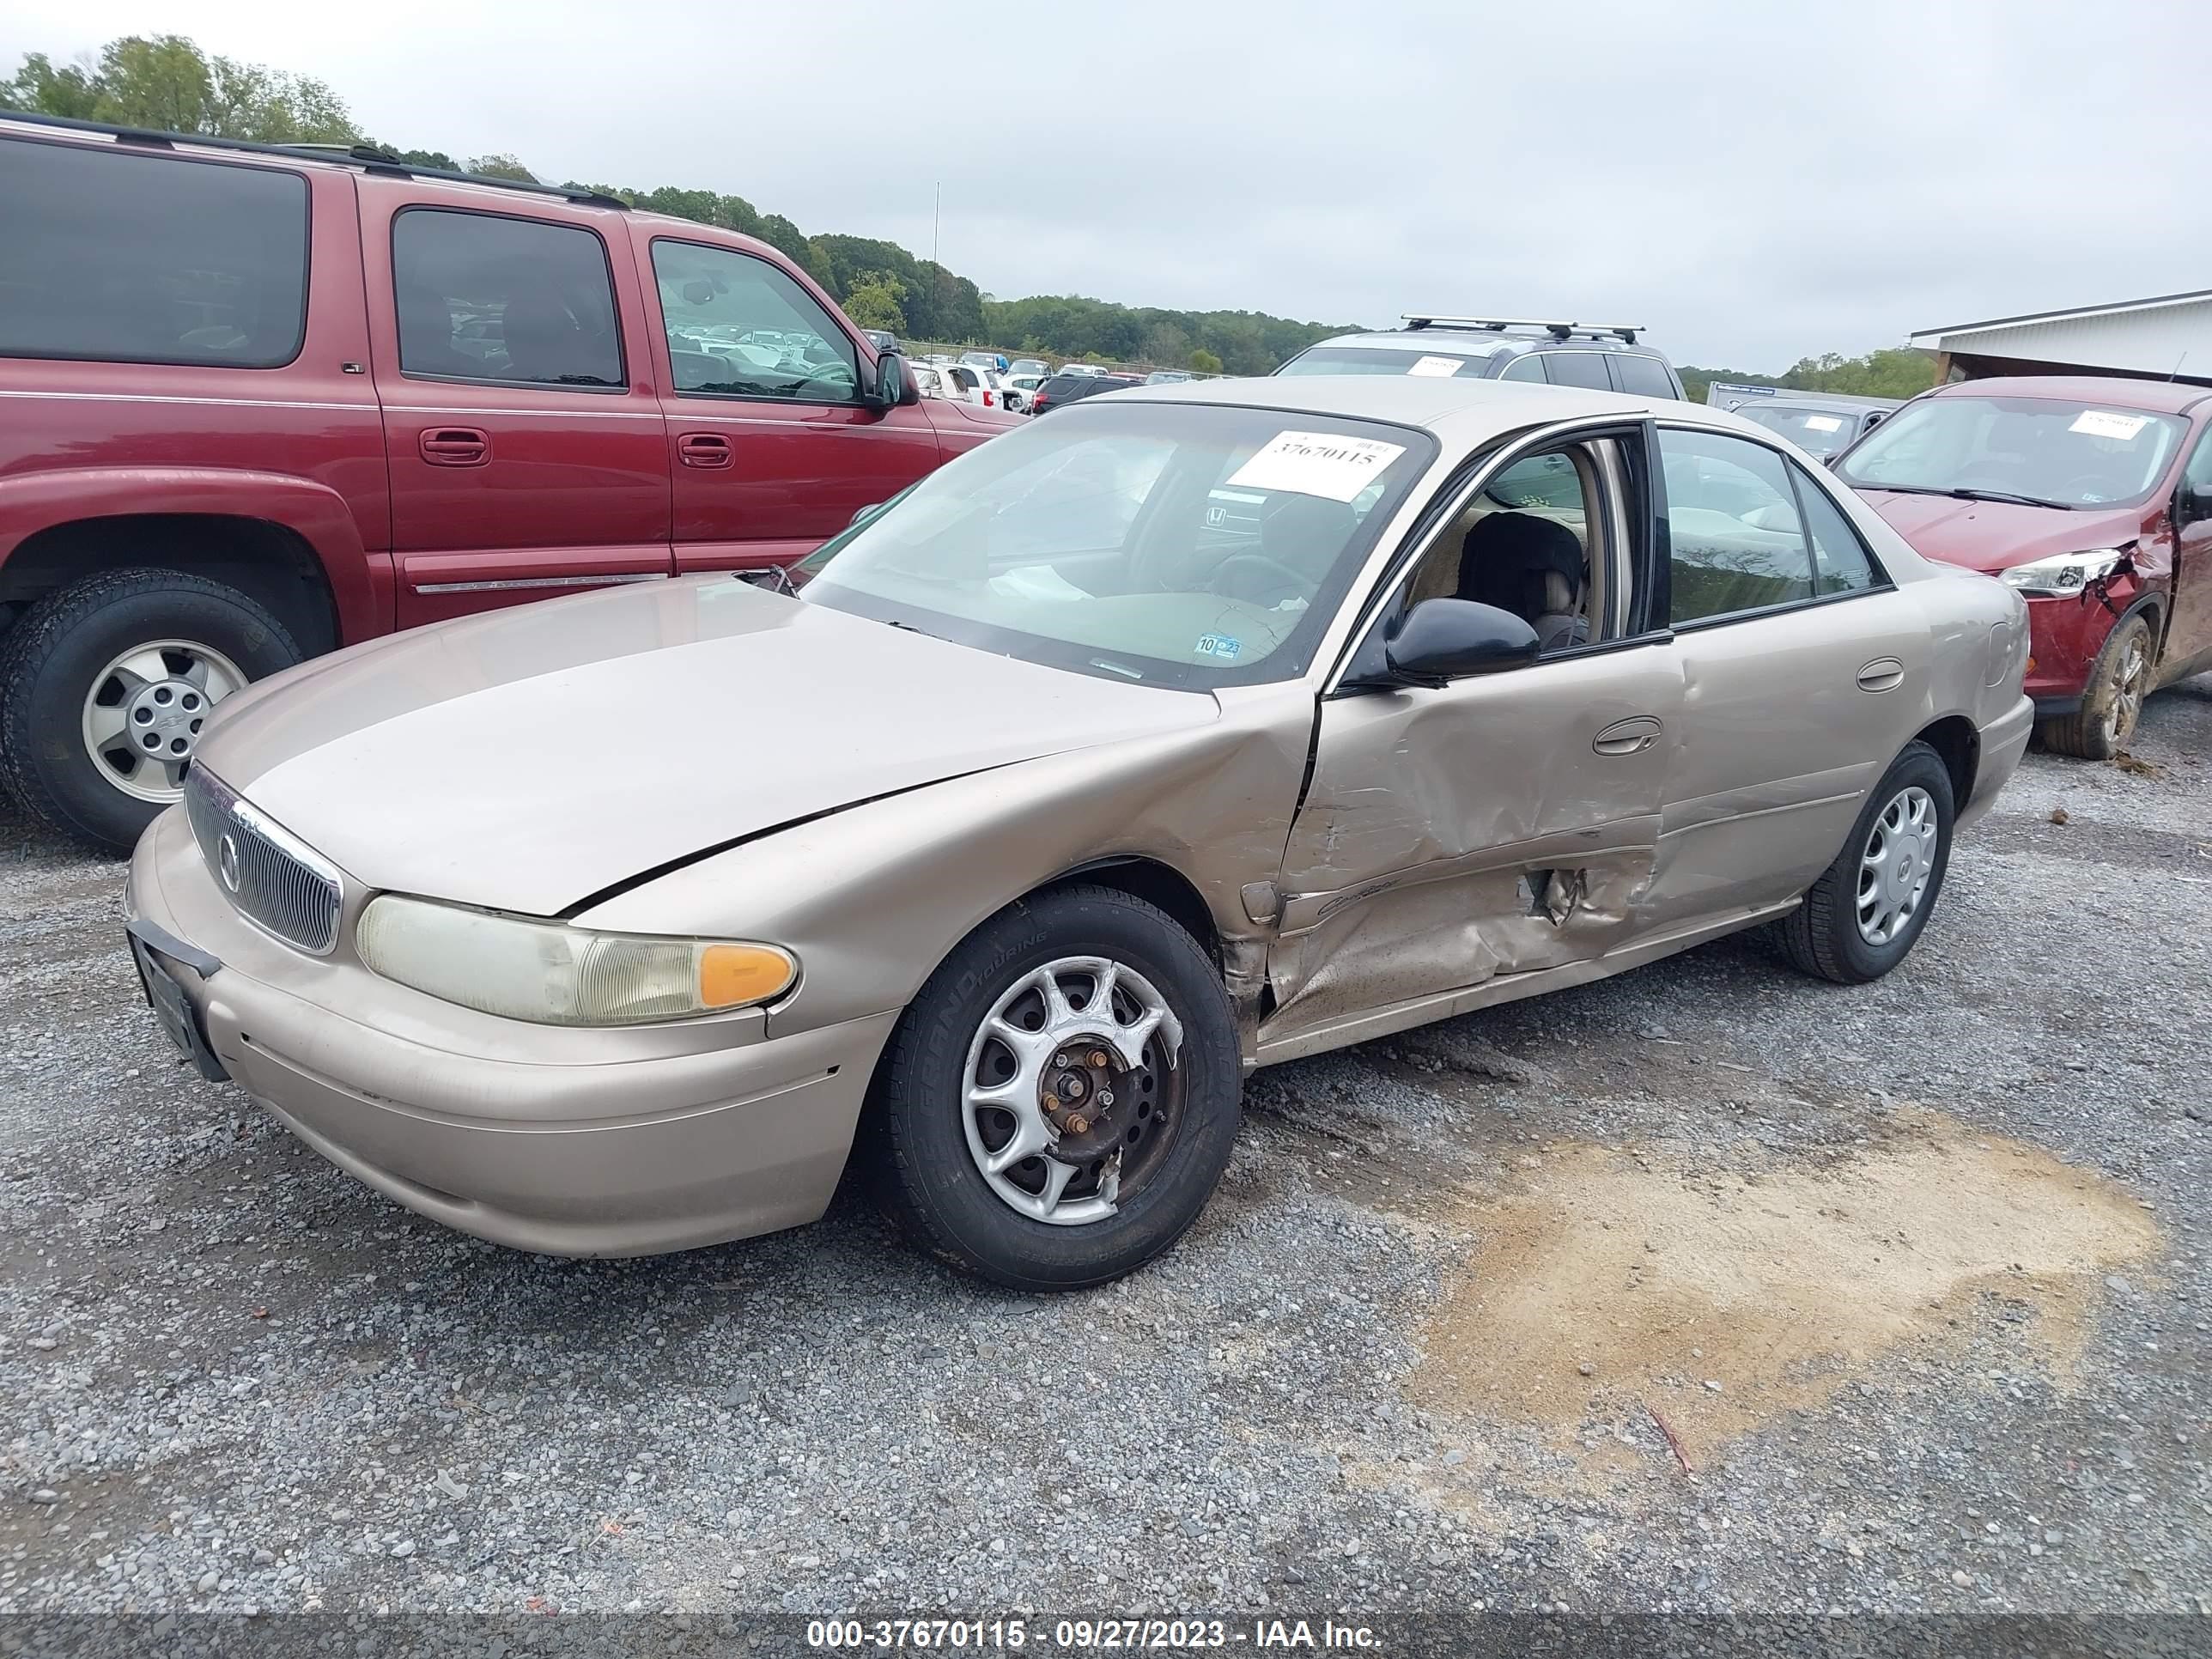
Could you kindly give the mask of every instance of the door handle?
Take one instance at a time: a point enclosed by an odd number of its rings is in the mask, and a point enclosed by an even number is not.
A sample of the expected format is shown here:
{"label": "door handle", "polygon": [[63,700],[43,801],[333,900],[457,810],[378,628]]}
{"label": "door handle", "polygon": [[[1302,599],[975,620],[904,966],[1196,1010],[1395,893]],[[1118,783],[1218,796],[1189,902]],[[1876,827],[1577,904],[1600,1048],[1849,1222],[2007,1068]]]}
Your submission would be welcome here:
{"label": "door handle", "polygon": [[726,437],[715,433],[690,433],[681,434],[678,441],[678,455],[683,465],[696,468],[711,469],[729,468],[733,463],[733,451]]}
{"label": "door handle", "polygon": [[480,429],[465,428],[424,428],[418,439],[418,449],[424,461],[434,465],[468,467],[483,465],[490,459],[491,447],[488,434]]}
{"label": "door handle", "polygon": [[1856,675],[1856,684],[1863,690],[1877,694],[1893,690],[1902,683],[1905,677],[1905,669],[1902,662],[1894,658],[1885,657],[1877,659],[1863,666]]}
{"label": "door handle", "polygon": [[1636,715],[1617,720],[1601,731],[1593,740],[1593,749],[1598,755],[1623,756],[1638,753],[1649,749],[1658,740],[1663,728],[1660,719],[1647,715]]}

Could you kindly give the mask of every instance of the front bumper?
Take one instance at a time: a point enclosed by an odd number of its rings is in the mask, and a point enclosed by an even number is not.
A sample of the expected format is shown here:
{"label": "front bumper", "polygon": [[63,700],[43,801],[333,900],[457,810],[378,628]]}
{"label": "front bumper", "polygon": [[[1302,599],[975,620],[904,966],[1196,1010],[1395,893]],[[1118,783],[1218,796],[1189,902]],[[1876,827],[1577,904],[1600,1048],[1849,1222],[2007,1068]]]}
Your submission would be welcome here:
{"label": "front bumper", "polygon": [[212,879],[179,809],[171,809],[143,836],[131,863],[125,908],[221,961],[212,975],[165,961],[202,1020],[210,1048],[238,1083],[284,1126],[325,1158],[407,1207],[456,1229],[514,1248],[577,1257],[644,1255],[702,1246],[810,1222],[825,1209],[846,1162],[869,1079],[897,1012],[765,1040],[757,1021],[599,1031],[539,1029],[453,1007],[375,976],[346,955],[315,960],[292,951],[239,916]]}

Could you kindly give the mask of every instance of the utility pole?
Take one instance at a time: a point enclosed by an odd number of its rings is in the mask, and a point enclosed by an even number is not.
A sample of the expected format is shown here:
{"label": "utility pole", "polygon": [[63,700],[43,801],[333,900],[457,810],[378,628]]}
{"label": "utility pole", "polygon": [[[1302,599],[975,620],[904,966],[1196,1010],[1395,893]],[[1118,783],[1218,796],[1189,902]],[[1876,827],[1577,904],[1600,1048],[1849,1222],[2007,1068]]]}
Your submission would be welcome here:
{"label": "utility pole", "polygon": [[941,216],[942,188],[941,181],[938,181],[935,187],[935,204],[933,217],[932,264],[939,264],[939,231]]}

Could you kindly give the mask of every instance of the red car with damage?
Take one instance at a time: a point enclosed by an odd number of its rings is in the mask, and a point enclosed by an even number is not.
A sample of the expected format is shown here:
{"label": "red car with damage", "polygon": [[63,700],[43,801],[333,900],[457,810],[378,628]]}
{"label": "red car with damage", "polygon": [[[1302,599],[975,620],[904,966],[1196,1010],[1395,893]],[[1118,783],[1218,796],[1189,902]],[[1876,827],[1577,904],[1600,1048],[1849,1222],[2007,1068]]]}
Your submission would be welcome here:
{"label": "red car with damage", "polygon": [[2108,758],[2126,746],[2147,695],[2212,666],[2212,387],[2119,377],[1996,377],[1949,384],[1914,398],[1838,458],[1834,469],[1921,553],[1990,574],[2020,590],[2028,601],[2032,654],[2027,681],[2046,747],[2087,758]]}
{"label": "red car with damage", "polygon": [[[878,349],[803,271],[775,248],[723,229],[638,211],[595,192],[413,169],[385,155],[239,144],[31,117],[0,116],[0,774],[31,811],[76,836],[122,852],[179,787],[208,708],[242,684],[309,656],[421,623],[582,587],[787,565],[951,457],[1018,422],[1000,412],[918,397],[897,354]],[[517,731],[514,742],[559,764],[558,733]]]}

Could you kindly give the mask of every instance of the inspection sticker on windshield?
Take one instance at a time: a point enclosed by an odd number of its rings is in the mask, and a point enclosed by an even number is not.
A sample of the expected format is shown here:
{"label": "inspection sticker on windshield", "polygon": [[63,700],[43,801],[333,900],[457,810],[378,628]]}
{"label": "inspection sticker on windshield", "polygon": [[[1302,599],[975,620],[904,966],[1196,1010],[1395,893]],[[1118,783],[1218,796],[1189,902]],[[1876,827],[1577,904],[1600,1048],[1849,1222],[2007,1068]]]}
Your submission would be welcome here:
{"label": "inspection sticker on windshield", "polygon": [[1404,451],[1403,446],[1335,434],[1285,430],[1256,452],[1224,482],[1227,485],[1267,490],[1285,490],[1349,503]]}
{"label": "inspection sticker on windshield", "polygon": [[2107,411],[2092,410],[2083,411],[2072,422],[2068,430],[2089,435],[2123,441],[2133,440],[2148,423],[2149,416],[2130,416]]}
{"label": "inspection sticker on windshield", "polygon": [[1195,653],[1225,660],[1235,660],[1241,654],[1241,641],[1234,637],[1209,634],[1200,637],[1194,647]]}
{"label": "inspection sticker on windshield", "polygon": [[1410,375],[1432,377],[1451,377],[1456,375],[1462,365],[1462,360],[1448,356],[1424,356],[1414,360],[1406,372]]}
{"label": "inspection sticker on windshield", "polygon": [[1840,430],[1843,423],[1839,418],[1827,416],[1813,415],[1806,417],[1806,424],[1808,429],[1826,433],[1832,433]]}

